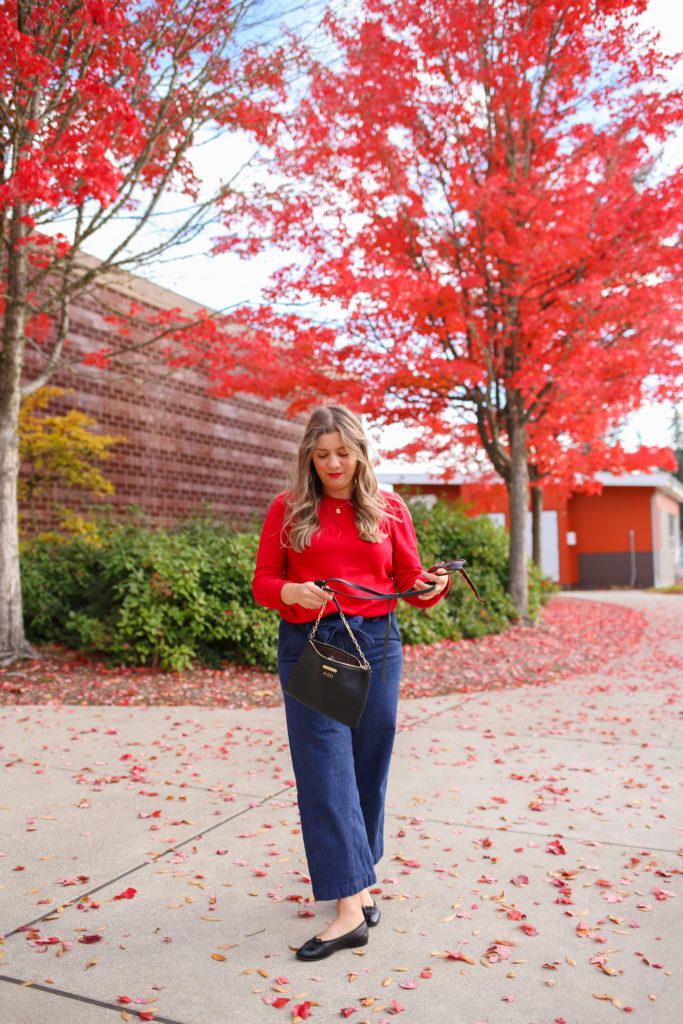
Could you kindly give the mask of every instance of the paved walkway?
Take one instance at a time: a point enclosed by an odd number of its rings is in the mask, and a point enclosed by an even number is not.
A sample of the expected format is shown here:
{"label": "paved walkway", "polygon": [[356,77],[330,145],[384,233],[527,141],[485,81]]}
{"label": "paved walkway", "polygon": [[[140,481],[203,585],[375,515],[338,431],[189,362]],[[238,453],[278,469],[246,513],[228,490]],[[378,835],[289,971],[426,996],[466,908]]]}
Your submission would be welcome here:
{"label": "paved walkway", "polygon": [[172,1024],[343,1020],[413,1024],[586,1024],[615,1021],[623,1011],[644,1024],[683,1023],[681,991],[681,746],[680,690],[683,679],[683,597],[618,592],[582,595],[644,609],[649,625],[641,649],[601,673],[558,684],[403,702],[387,807],[386,854],[379,868],[377,894],[383,917],[364,950],[346,951],[312,966],[299,963],[291,951],[325,925],[333,906],[311,903],[281,709],[230,711],[206,708],[44,707],[0,708],[0,749],[5,770],[0,812],[0,1024],[102,1024],[147,1018]]}

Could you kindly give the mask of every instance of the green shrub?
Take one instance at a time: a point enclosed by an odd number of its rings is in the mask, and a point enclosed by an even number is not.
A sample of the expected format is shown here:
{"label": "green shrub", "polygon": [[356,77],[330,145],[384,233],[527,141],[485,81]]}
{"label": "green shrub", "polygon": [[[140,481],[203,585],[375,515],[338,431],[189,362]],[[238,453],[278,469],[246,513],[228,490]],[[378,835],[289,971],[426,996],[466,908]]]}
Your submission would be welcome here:
{"label": "green shrub", "polygon": [[104,653],[117,663],[158,665],[179,671],[197,660],[217,667],[225,658],[275,669],[278,615],[255,604],[250,590],[259,532],[238,532],[217,520],[196,518],[168,531],[137,524],[113,524],[101,532],[102,541],[96,548],[79,538],[66,540],[44,539],[28,544],[22,554],[22,578],[27,635],[36,643],[60,642],[69,647]]}
{"label": "green shrub", "polygon": [[[410,506],[423,565],[428,567],[438,561],[465,558],[465,568],[485,604],[480,605],[459,573],[452,576],[450,594],[432,609],[419,609],[399,601],[398,618],[405,643],[431,642],[444,638],[469,638],[502,631],[519,616],[507,591],[509,580],[508,536],[505,530],[486,516],[476,517],[468,516],[462,506],[440,501],[431,508],[416,498]],[[529,563],[529,605],[531,617],[536,617],[543,602],[547,600],[555,588],[542,575],[541,570]]]}
{"label": "green shrub", "polygon": [[71,537],[67,539],[56,534],[51,534],[21,545],[21,561],[22,593],[25,624],[28,637],[35,642],[68,642],[66,624],[69,613],[79,613],[84,609],[106,608],[108,599],[100,584],[101,559],[97,550],[84,537]]}
{"label": "green shrub", "polygon": [[[21,558],[25,618],[28,637],[36,644],[58,642],[68,647],[107,655],[116,663],[182,670],[196,661],[213,666],[231,660],[275,670],[279,615],[256,604],[250,590],[259,535],[259,528],[239,531],[218,519],[203,514],[169,530],[155,529],[140,520],[99,525],[96,542],[84,537],[59,538],[52,535],[25,544]],[[441,503],[430,509],[418,503],[411,508],[424,566],[445,558],[465,557],[467,569],[486,604],[481,607],[459,575],[453,577],[449,596],[432,609],[414,608],[399,601],[399,619],[404,640],[410,644],[479,636],[506,628],[518,616],[506,591],[508,580],[507,535],[487,518],[470,518],[458,507]],[[530,568],[530,610],[534,615],[552,590],[537,569]]]}

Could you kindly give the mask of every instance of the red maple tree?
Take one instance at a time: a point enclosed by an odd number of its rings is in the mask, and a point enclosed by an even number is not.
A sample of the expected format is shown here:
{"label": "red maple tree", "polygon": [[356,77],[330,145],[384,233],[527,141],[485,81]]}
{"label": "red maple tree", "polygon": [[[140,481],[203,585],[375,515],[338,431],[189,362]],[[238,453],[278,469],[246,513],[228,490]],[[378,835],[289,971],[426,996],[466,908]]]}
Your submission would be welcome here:
{"label": "red maple tree", "polygon": [[[17,426],[21,398],[43,387],[59,367],[66,367],[70,304],[107,275],[141,268],[198,237],[219,211],[226,217],[238,192],[234,182],[211,187],[199,179],[193,160],[193,144],[245,131],[261,143],[271,136],[283,87],[283,52],[278,48],[257,46],[259,16],[273,18],[268,5],[257,0],[189,0],[0,0],[0,423],[0,659],[10,659],[26,651],[22,621],[17,532],[16,482],[19,468]],[[173,311],[148,324],[147,345],[180,326],[189,338],[198,333],[208,344],[225,326],[200,312],[192,323],[175,320]],[[120,330],[124,350],[130,318],[144,319],[144,311],[134,308],[110,311],[109,322]],[[101,352],[90,356],[95,365],[107,366],[117,353]],[[97,261],[84,255],[90,246],[101,252],[107,241],[106,255]],[[156,216],[165,216],[161,229]]]}
{"label": "red maple tree", "polygon": [[[682,93],[666,86],[665,74],[675,61],[661,54],[654,36],[638,35],[635,18],[646,9],[645,0],[434,0],[364,0],[359,16],[325,20],[335,61],[311,66],[309,87],[275,147],[275,165],[285,181],[247,212],[261,224],[262,242],[295,249],[297,259],[274,278],[272,296],[305,305],[299,315],[264,309],[250,318],[255,330],[250,346],[220,354],[212,369],[215,386],[224,393],[243,388],[292,397],[298,407],[322,396],[341,399],[369,413],[375,421],[416,427],[419,439],[401,450],[461,458],[472,448],[482,449],[509,492],[512,597],[522,616],[527,611],[526,524],[530,483],[588,480],[597,469],[627,467],[626,454],[608,441],[610,431],[649,394],[675,398],[681,391],[681,247],[676,238],[683,215],[683,174],[657,164],[657,155],[683,121]],[[635,460],[641,468],[670,459],[658,449]],[[321,327],[303,315],[312,306],[327,320]]]}

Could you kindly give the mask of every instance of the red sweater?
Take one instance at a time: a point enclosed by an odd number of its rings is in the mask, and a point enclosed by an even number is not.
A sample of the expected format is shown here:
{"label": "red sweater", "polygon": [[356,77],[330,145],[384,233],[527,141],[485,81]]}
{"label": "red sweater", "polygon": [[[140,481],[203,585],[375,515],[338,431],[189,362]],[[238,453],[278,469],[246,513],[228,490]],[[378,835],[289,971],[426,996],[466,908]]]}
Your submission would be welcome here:
{"label": "red sweater", "polygon": [[[403,500],[396,494],[383,492],[396,518],[386,518],[387,536],[377,543],[361,540],[355,524],[353,504],[324,496],[319,507],[320,526],[303,552],[297,552],[282,543],[281,535],[285,512],[285,494],[280,494],[270,507],[262,530],[252,588],[255,599],[260,605],[278,610],[285,620],[295,623],[314,621],[318,610],[283,603],[280,594],[285,582],[299,583],[337,577],[386,593],[410,589],[423,572],[418,552],[415,533],[410,514]],[[345,614],[372,617],[387,614],[387,599],[359,600],[350,595],[337,597]],[[436,604],[447,591],[447,587],[442,593],[425,600],[414,597],[405,599],[415,606],[424,608]],[[330,601],[326,615],[337,612],[334,603]],[[392,611],[397,602],[391,601]]]}

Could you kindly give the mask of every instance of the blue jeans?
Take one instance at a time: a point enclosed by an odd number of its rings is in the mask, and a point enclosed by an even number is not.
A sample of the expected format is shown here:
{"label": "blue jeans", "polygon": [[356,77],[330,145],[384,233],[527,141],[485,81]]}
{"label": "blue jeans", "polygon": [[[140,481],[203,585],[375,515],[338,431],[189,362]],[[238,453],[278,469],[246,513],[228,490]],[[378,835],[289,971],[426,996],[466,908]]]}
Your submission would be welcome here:
{"label": "blue jeans", "polygon": [[[346,617],[372,668],[369,697],[359,726],[353,730],[284,694],[290,750],[296,781],[303,839],[315,900],[333,900],[358,893],[377,882],[374,867],[383,855],[384,812],[386,788],[395,735],[399,683],[402,665],[402,645],[394,612],[391,614],[385,681],[381,678],[387,616],[372,618]],[[282,619],[279,632],[278,659],[280,682],[284,685],[308,639],[312,624],[296,625]],[[338,614],[323,617],[316,636],[355,654],[355,648]]]}

